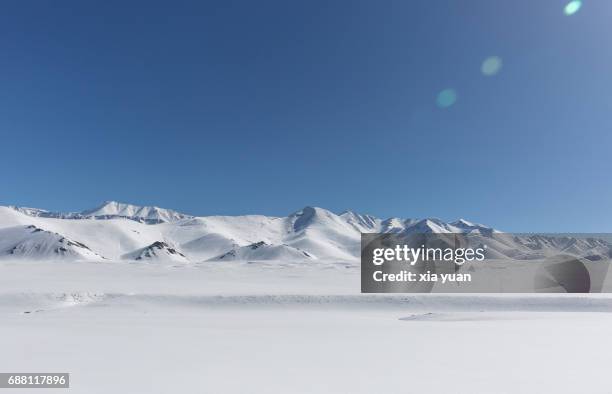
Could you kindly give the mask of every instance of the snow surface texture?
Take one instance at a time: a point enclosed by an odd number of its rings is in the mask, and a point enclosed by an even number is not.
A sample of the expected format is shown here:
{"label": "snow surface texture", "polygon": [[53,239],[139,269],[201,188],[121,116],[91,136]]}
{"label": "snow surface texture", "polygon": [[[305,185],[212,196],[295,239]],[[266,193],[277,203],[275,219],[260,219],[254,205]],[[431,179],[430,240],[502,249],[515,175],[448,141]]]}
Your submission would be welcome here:
{"label": "snow surface texture", "polygon": [[359,259],[361,233],[466,233],[475,234],[487,241],[489,258],[539,259],[551,254],[566,253],[584,256],[588,252],[610,257],[610,246],[607,242],[589,239],[563,238],[554,239],[541,236],[514,237],[480,224],[475,224],[462,219],[449,223],[436,219],[381,219],[348,211],[338,215],[322,208],[306,207],[286,217],[272,217],[257,215],[196,217],[157,207],[143,207],[114,202],[107,202],[96,208],[77,213],[55,213],[35,208],[0,207],[0,259],[35,258],[39,260],[99,260],[147,262],[154,261],[169,261],[189,263],[207,261],[264,261],[305,262],[320,261],[357,263]]}
{"label": "snow surface texture", "polygon": [[[101,394],[226,393],[284,394],[289,393],[508,393],[610,393],[606,378],[612,357],[609,351],[612,299],[603,295],[474,295],[462,296],[434,295],[360,295],[358,267],[271,263],[121,264],[110,262],[4,262],[0,262],[0,371],[71,372],[71,393]],[[40,389],[19,389],[19,393],[39,393]]]}

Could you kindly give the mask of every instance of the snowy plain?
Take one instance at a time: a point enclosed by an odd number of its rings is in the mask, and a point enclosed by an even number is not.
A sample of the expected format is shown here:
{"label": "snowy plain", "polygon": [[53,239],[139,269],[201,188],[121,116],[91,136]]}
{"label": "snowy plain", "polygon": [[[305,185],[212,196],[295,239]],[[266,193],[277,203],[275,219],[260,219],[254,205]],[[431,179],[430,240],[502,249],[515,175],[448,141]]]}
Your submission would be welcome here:
{"label": "snowy plain", "polygon": [[[143,264],[38,262],[0,262],[0,370],[10,372],[71,372],[71,393],[412,393],[541,393],[610,392],[606,372],[612,360],[612,341],[608,338],[612,323],[612,299],[604,296],[544,295],[359,295],[359,267],[333,266],[257,266],[252,264],[181,266],[170,264]],[[18,389],[18,393],[39,393],[41,389]]]}

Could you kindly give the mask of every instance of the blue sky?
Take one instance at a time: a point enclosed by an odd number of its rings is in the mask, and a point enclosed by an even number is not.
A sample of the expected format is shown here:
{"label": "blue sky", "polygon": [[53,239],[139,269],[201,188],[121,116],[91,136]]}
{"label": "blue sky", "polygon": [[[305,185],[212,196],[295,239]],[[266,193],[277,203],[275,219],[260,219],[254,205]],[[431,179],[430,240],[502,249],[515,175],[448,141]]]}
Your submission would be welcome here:
{"label": "blue sky", "polygon": [[[564,16],[565,1],[307,1],[263,1],[125,2],[6,2],[0,15],[0,203],[79,211],[110,199],[139,204],[152,204],[200,215],[254,213],[284,215],[310,204],[338,211],[348,209],[380,216],[466,218],[510,231],[612,231],[612,120],[611,2],[603,0],[586,1],[577,14]],[[488,56],[500,56],[504,66],[496,76],[483,76],[480,65]],[[444,89],[455,89],[458,101],[448,108],[436,107],[436,95]]]}

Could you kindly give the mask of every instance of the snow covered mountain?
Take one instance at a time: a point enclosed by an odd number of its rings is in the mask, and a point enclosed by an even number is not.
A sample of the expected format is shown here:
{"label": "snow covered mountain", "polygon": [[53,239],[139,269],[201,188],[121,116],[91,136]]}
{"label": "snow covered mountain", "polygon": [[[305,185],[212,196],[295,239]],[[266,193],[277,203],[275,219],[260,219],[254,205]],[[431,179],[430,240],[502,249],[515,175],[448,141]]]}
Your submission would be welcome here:
{"label": "snow covered mountain", "polygon": [[189,262],[184,254],[178,251],[176,248],[169,245],[165,242],[157,241],[149,245],[125,256],[128,259],[138,261],[167,261],[182,262],[186,263]]}
{"label": "snow covered mountain", "polygon": [[96,261],[103,260],[103,257],[99,255],[83,244],[77,241],[72,240],[60,234],[44,230],[33,225],[4,228],[0,229],[0,253],[13,258],[26,258],[35,260],[40,259],[69,260],[73,261],[80,260],[92,260]]}
{"label": "snow covered mountain", "polygon": [[147,206],[143,207],[111,201],[107,201],[98,207],[91,210],[87,210],[80,213],[80,216],[87,218],[101,219],[118,218],[127,218],[132,220],[141,221],[151,224],[166,222],[172,222],[187,218],[191,218],[191,216],[179,213],[173,210],[165,209],[153,206]]}
{"label": "snow covered mountain", "polygon": [[308,259],[315,259],[317,258],[309,253],[285,244],[279,245],[272,245],[261,241],[250,245],[234,248],[219,256],[212,258],[211,261],[218,261],[222,260],[226,261],[241,260],[252,260],[256,261],[261,260],[273,260],[292,261]]}
{"label": "snow covered mountain", "polygon": [[583,255],[590,253],[601,256],[611,256],[609,243],[600,240],[535,236],[517,237],[480,224],[472,223],[462,219],[449,223],[433,218],[420,219],[380,218],[348,211],[338,215],[322,208],[306,207],[285,217],[273,217],[258,215],[197,217],[158,207],[143,207],[109,201],[96,208],[76,213],[56,213],[34,208],[0,207],[0,259],[70,260],[151,262],[168,261],[183,263],[210,261],[283,261],[287,262],[332,261],[359,261],[361,233],[470,233],[478,240],[487,242],[489,257],[532,259],[562,252]]}
{"label": "snow covered mountain", "polygon": [[98,207],[80,212],[61,213],[48,211],[43,209],[9,206],[12,209],[30,216],[49,218],[66,219],[105,219],[124,218],[149,224],[154,224],[166,222],[170,222],[193,217],[172,210],[151,206],[139,206],[111,201],[106,201]]}

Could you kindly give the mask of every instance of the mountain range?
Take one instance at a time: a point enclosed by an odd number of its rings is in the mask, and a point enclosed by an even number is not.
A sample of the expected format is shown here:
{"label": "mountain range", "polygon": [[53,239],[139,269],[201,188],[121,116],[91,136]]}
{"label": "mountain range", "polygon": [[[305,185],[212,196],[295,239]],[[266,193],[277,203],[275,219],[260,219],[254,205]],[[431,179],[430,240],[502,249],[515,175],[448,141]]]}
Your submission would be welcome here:
{"label": "mountain range", "polygon": [[159,207],[145,207],[108,201],[95,208],[80,212],[64,213],[52,212],[40,209],[0,205],[0,259],[60,260],[77,261],[131,261],[135,262],[166,261],[181,263],[208,261],[276,261],[305,262],[318,260],[327,261],[359,261],[361,233],[469,233],[488,238],[492,246],[488,251],[491,256],[530,259],[562,252],[580,254],[610,255],[610,246],[606,241],[566,237],[554,239],[538,236],[519,237],[502,233],[490,227],[460,219],[450,223],[431,218],[422,219],[380,218],[348,211],[338,214],[318,207],[306,207],[285,217],[275,217],[259,215],[198,217]]}

